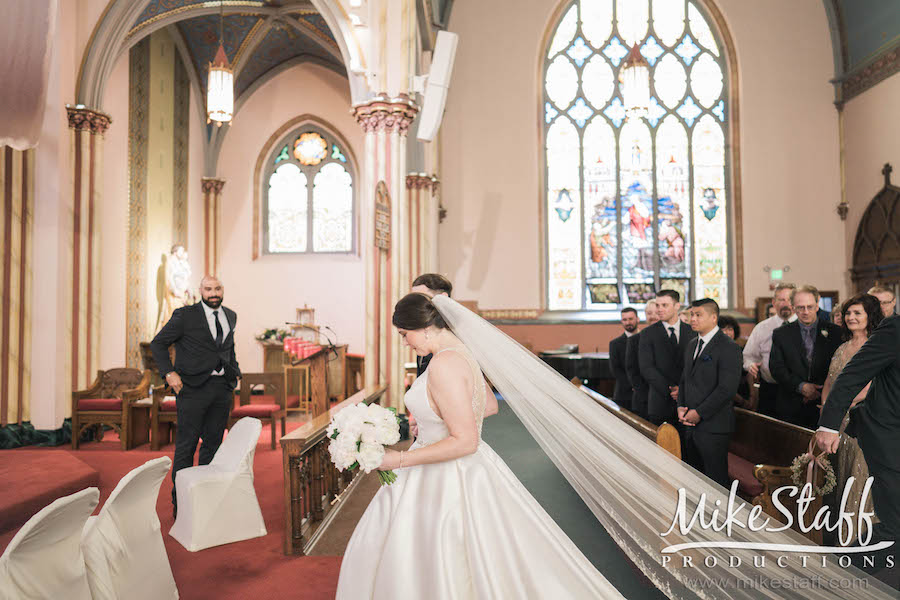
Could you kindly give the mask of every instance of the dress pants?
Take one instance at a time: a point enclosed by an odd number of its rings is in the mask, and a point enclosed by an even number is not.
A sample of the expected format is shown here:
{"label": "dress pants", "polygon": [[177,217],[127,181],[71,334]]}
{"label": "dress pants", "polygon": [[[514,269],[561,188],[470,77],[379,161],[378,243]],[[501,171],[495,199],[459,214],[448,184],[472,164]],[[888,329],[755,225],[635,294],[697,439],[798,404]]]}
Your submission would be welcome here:
{"label": "dress pants", "polygon": [[728,474],[728,449],[731,437],[731,433],[712,433],[706,432],[694,426],[684,426],[683,431],[684,440],[683,449],[685,462],[727,489],[731,487],[731,480]]}
{"label": "dress pants", "polygon": [[[198,387],[192,387],[185,384],[177,397],[177,430],[172,472],[173,484],[179,470],[193,466],[194,456],[198,442],[202,437],[202,443],[199,453],[199,465],[206,465],[210,463],[221,443],[233,400],[233,389],[222,376],[211,376],[205,383]],[[176,491],[173,485],[172,494],[173,505],[177,503]]]}
{"label": "dress pants", "polygon": [[757,409],[759,413],[772,417],[776,417],[776,400],[778,388],[778,383],[771,383],[761,380],[759,390],[759,400]]}

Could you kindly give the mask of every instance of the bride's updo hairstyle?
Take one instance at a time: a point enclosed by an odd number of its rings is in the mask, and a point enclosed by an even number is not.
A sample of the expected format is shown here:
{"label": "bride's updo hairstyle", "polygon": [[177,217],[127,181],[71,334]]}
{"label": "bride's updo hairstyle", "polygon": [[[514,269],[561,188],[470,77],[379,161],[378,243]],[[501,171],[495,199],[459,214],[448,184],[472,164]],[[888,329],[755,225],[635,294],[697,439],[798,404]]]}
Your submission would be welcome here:
{"label": "bride's updo hairstyle", "polygon": [[440,329],[446,329],[448,326],[428,296],[420,293],[410,293],[399,300],[395,306],[392,318],[392,322],[395,327],[406,330],[421,330],[433,325]]}

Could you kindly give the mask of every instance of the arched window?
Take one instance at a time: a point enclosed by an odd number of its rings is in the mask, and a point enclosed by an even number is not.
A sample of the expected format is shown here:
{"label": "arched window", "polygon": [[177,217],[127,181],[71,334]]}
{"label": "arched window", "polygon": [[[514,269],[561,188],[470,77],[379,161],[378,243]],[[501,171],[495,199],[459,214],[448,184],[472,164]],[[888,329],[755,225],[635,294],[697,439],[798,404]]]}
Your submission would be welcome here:
{"label": "arched window", "polygon": [[[643,304],[661,288],[678,289],[686,300],[710,296],[726,307],[729,300],[729,217],[730,211],[728,121],[729,94],[725,50],[702,8],[696,0],[576,0],[564,10],[544,54],[542,107],[544,138],[547,307],[551,310],[613,309],[626,304]],[[650,102],[645,117],[627,117],[618,79],[624,60],[635,43],[649,65]]]}
{"label": "arched window", "polygon": [[349,253],[354,251],[356,240],[353,166],[342,143],[320,128],[308,124],[294,130],[274,146],[274,150],[267,160],[263,183],[263,247],[265,253]]}

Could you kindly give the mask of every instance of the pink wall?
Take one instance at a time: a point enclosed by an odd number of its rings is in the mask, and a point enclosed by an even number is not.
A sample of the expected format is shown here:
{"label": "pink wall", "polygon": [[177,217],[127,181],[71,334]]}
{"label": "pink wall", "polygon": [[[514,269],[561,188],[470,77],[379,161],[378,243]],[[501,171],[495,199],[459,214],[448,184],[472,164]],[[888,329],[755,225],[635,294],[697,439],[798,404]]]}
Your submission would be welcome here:
{"label": "pink wall", "polygon": [[[543,52],[541,42],[557,4],[539,0],[499,0],[455,4],[449,28],[461,36],[442,132],[442,200],[449,213],[440,230],[440,267],[453,281],[460,298],[476,299],[485,308],[532,308],[540,306],[540,232],[538,217],[541,204],[538,101],[540,93],[539,58]],[[768,293],[768,277],[761,267],[791,265],[793,280],[814,283],[823,289],[844,289],[843,272],[847,261],[842,244],[821,244],[822,239],[841,239],[844,227],[832,210],[839,200],[837,115],[832,103],[833,60],[828,25],[822,3],[810,0],[800,2],[720,0],[716,3],[726,18],[737,48],[740,82],[741,155],[746,304]]]}
{"label": "pink wall", "polygon": [[893,185],[900,185],[900,122],[897,118],[897,107],[900,102],[900,76],[894,75],[847,103],[844,109],[845,144],[846,150],[846,180],[847,200],[850,206],[845,231],[845,247],[849,264],[852,260],[852,250],[858,225],[863,213],[876,193],[883,187],[884,181],[881,171],[885,162],[895,167],[891,179]]}
{"label": "pink wall", "polygon": [[[258,155],[268,140],[283,124],[300,115],[311,114],[327,122],[348,141],[358,161],[362,160],[363,132],[350,114],[350,98],[347,80],[318,65],[304,64],[281,73],[258,89],[237,114],[225,139],[218,166],[218,176],[227,180],[223,192],[220,269],[225,289],[225,303],[238,313],[237,354],[243,370],[249,372],[262,370],[262,351],[253,337],[266,328],[278,326],[295,318],[295,309],[306,304],[316,309],[316,322],[330,326],[336,331],[341,342],[350,344],[351,351],[364,352],[365,268],[363,260],[357,255],[262,255],[256,261],[252,260],[252,224],[253,172]],[[363,165],[357,161],[356,170],[358,184]]]}

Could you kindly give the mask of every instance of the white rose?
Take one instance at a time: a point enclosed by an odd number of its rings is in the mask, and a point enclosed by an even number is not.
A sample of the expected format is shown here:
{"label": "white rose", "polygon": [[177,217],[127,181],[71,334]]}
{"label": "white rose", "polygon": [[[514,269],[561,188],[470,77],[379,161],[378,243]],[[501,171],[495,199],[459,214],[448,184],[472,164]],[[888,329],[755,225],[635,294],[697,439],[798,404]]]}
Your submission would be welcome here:
{"label": "white rose", "polygon": [[360,440],[365,444],[378,443],[379,441],[377,433],[377,425],[367,422],[362,425],[360,432]]}
{"label": "white rose", "polygon": [[329,445],[329,451],[332,461],[338,469],[340,471],[350,467],[356,459],[355,445],[353,448],[349,448],[345,445],[338,442],[338,440],[333,440]]}
{"label": "white rose", "polygon": [[376,434],[376,441],[383,445],[392,445],[397,443],[400,439],[399,426],[395,420],[393,423],[389,424],[381,423],[375,428]]}
{"label": "white rose", "polygon": [[383,447],[379,444],[367,444],[363,443],[357,453],[357,457],[361,469],[367,473],[380,466],[385,452]]}

